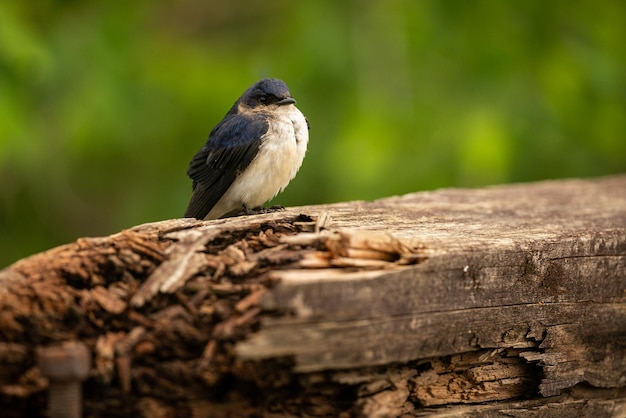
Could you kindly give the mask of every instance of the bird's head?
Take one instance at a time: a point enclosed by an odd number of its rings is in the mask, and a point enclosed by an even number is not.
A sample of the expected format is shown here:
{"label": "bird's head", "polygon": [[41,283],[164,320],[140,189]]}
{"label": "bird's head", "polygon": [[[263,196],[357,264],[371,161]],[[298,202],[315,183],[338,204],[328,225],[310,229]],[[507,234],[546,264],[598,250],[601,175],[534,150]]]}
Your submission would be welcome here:
{"label": "bird's head", "polygon": [[273,78],[267,78],[257,82],[245,91],[239,100],[239,105],[247,108],[270,107],[287,105],[296,103],[295,99],[292,98],[289,90],[286,84],[281,80]]}

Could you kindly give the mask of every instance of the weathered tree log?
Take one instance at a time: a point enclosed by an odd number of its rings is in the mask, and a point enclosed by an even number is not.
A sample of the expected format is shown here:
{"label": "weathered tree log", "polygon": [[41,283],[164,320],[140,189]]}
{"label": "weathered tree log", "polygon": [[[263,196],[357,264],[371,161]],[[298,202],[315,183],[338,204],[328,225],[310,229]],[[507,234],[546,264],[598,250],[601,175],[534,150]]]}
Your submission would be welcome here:
{"label": "weathered tree log", "polygon": [[82,239],[17,262],[0,272],[0,406],[7,416],[44,416],[47,381],[35,364],[35,348],[80,339],[93,351],[93,369],[83,388],[85,416],[377,416],[609,416],[626,417],[626,175],[593,180],[554,181],[471,190],[440,190],[378,200],[293,208],[276,213],[204,222],[182,219],[142,225],[108,237]]}

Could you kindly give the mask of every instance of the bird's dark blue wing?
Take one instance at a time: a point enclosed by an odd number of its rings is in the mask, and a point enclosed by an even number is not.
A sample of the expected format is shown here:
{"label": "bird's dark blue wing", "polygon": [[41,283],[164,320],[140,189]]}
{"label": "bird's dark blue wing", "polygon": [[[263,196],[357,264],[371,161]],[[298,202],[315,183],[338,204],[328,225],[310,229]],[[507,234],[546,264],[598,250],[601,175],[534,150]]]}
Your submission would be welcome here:
{"label": "bird's dark blue wing", "polygon": [[232,184],[238,174],[246,168],[257,154],[261,141],[261,137],[267,132],[268,122],[262,114],[246,115],[238,115],[228,116],[213,129],[206,144],[193,158],[187,171],[188,176],[193,180],[193,193],[187,209],[184,217],[204,218]]}

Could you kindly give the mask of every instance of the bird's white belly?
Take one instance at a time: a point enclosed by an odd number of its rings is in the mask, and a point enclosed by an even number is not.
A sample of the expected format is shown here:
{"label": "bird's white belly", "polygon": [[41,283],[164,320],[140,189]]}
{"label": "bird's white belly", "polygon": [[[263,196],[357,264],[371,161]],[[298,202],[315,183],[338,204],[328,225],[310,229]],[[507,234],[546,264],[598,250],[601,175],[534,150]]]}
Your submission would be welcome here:
{"label": "bird's white belly", "polygon": [[268,131],[265,135],[257,154],[248,167],[237,177],[221,199],[211,210],[205,219],[215,219],[225,214],[238,209],[245,205],[250,208],[261,206],[282,191],[295,176],[301,165],[307,148],[308,140],[308,129],[306,120],[300,111],[292,105],[283,106],[288,109],[270,120]]}

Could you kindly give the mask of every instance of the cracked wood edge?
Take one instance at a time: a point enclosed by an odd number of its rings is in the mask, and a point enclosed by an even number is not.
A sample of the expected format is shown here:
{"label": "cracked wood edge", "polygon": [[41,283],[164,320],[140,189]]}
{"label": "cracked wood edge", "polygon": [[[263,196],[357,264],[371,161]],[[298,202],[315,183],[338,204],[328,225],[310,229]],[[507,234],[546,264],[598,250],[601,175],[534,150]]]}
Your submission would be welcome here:
{"label": "cracked wood edge", "polygon": [[[277,356],[293,356],[298,372],[360,367],[446,355],[488,347],[530,347],[526,360],[541,363],[546,375],[539,389],[544,396],[551,396],[580,382],[587,382],[600,387],[624,386],[626,382],[626,342],[626,175],[591,181],[570,181],[496,187],[477,191],[449,190],[360,203],[356,210],[343,206],[330,211],[334,226],[370,229],[385,225],[385,230],[432,250],[431,257],[423,264],[380,272],[306,271],[277,271],[272,274],[281,283],[265,295],[264,308],[291,311],[292,317],[264,320],[261,331],[236,347],[242,358],[256,359]],[[440,206],[446,200],[450,207]]]}

